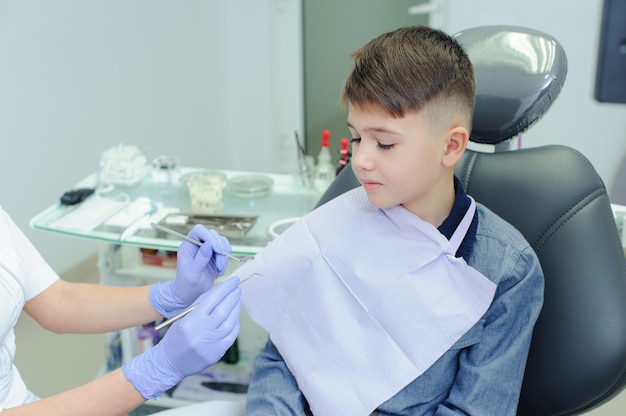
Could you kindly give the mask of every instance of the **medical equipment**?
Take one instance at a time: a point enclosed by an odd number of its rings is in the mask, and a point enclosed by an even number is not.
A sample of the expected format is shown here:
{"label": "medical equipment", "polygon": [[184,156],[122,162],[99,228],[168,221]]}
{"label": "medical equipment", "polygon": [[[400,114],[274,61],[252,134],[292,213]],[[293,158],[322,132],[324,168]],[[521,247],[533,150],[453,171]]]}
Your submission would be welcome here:
{"label": "medical equipment", "polygon": [[297,146],[298,158],[299,170],[302,180],[302,185],[306,187],[312,187],[313,183],[313,179],[315,167],[315,161],[313,156],[307,155],[304,147],[299,138],[298,132],[295,130],[295,138]]}
{"label": "medical equipment", "polygon": [[[204,244],[199,241],[170,229],[159,224],[151,223],[152,227],[158,230],[165,232],[183,239],[196,245],[201,246]],[[199,304],[195,304],[182,312],[163,322],[156,326],[155,329],[157,331],[171,324],[185,316],[193,310]],[[254,259],[254,256],[249,256],[237,257],[225,252],[218,252],[216,253],[230,258],[236,261],[246,263]],[[240,285],[255,275],[263,276],[258,273],[253,273],[239,282],[238,285]]]}
{"label": "medical equipment", "polygon": [[[182,234],[156,223],[151,223],[151,226],[158,230],[165,232],[174,236],[176,236],[199,246],[203,246],[203,243],[199,241]],[[238,262],[247,262],[253,260],[255,256],[242,256],[238,257],[225,252],[218,252],[215,254],[220,254]]]}
{"label": "medical equipment", "polygon": [[78,188],[65,192],[60,199],[60,203],[63,205],[69,206],[77,204],[83,201],[94,193],[95,189],[93,188]]}
{"label": "medical equipment", "polygon": [[186,186],[191,200],[191,208],[194,213],[215,213],[223,210],[222,191],[226,185],[226,178],[224,174],[214,171],[200,171],[198,172],[192,172],[183,176],[181,179]]}
{"label": "medical equipment", "polygon": [[152,179],[153,183],[158,183],[173,184],[179,180],[178,176],[180,172],[180,163],[178,158],[173,156],[162,155],[152,160]]}
{"label": "medical equipment", "polygon": [[100,159],[99,186],[118,185],[129,186],[133,186],[139,183],[145,175],[147,170],[147,161],[145,156],[138,147],[131,145],[118,144],[104,152]]}
{"label": "medical equipment", "polygon": [[257,221],[258,216],[215,215],[190,213],[184,212],[177,212],[168,215],[164,218],[159,223],[183,234],[187,233],[197,224],[204,225],[206,228],[215,230],[221,235],[230,239],[239,239],[244,238]]}
{"label": "medical equipment", "polygon": [[[188,314],[196,308],[199,304],[195,304],[182,312],[166,320],[155,326],[155,330],[158,331],[165,327],[170,325],[182,318]],[[258,276],[262,276],[262,274],[256,273],[252,273],[244,279],[239,282],[238,285],[239,286],[251,278],[256,275]]]}
{"label": "medical equipment", "polygon": [[315,168],[314,181],[314,186],[317,191],[323,193],[334,179],[336,175],[336,170],[331,161],[331,156],[329,148],[331,133],[328,129],[322,131],[322,139],[321,148],[317,160],[317,164]]}
{"label": "medical equipment", "polygon": [[267,233],[268,237],[272,240],[276,238],[283,232],[300,219],[302,217],[295,217],[291,218],[288,218],[277,221],[271,224],[267,229]]}
{"label": "medical equipment", "polygon": [[126,240],[130,237],[135,234],[143,222],[150,218],[161,208],[162,208],[162,204],[156,204],[146,199],[145,201],[137,201],[134,203],[145,204],[147,209],[142,213],[129,224],[128,224],[124,230],[120,235],[119,240],[122,242]]}
{"label": "medical equipment", "polygon": [[270,176],[253,174],[254,175],[242,175],[236,176],[228,180],[226,184],[226,189],[235,196],[243,198],[256,198],[265,196],[272,192],[272,189],[274,182]]}

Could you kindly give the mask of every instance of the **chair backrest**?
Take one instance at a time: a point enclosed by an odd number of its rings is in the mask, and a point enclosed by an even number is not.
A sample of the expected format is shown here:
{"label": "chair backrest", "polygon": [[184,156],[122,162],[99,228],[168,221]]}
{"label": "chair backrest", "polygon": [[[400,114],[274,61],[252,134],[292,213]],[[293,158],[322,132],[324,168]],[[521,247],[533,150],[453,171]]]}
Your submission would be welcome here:
{"label": "chair backrest", "polygon": [[[580,414],[605,402],[620,392],[626,384],[626,262],[605,186],[591,163],[579,152],[566,146],[553,145],[526,149],[490,153],[467,150],[455,171],[468,193],[516,227],[526,238],[537,253],[545,275],[544,305],[534,331],[517,414],[531,416]],[[499,145],[526,129],[545,113],[560,91],[566,72],[565,55],[559,43],[548,35],[528,29],[508,26],[486,26],[461,32],[455,36],[465,48],[475,68],[477,81],[477,99],[471,141]],[[345,168],[337,177],[319,201],[319,205],[348,190],[359,185],[350,168]]]}
{"label": "chair backrest", "polygon": [[518,414],[532,416],[577,414],[599,405],[620,391],[626,381],[626,264],[604,184],[588,160],[575,150],[564,146],[546,146],[515,151],[487,154],[469,151],[457,166],[457,174],[468,193],[512,224],[523,234],[537,253],[545,275],[545,296],[544,305],[534,331],[523,385]]}

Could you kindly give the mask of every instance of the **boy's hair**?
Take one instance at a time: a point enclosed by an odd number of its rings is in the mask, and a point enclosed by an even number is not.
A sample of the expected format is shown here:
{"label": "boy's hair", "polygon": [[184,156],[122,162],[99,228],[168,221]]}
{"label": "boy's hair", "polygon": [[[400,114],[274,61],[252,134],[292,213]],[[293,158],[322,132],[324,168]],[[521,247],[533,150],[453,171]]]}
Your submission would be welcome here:
{"label": "boy's hair", "polygon": [[382,34],[351,54],[354,63],[354,67],[345,84],[342,94],[341,101],[344,106],[350,104],[360,107],[379,107],[395,118],[402,117],[409,112],[417,112],[426,108],[427,117],[434,123],[448,121],[450,117],[461,115],[466,126],[470,131],[475,99],[475,79],[472,65],[466,53],[456,40],[443,32],[424,26],[403,27],[394,31]]}

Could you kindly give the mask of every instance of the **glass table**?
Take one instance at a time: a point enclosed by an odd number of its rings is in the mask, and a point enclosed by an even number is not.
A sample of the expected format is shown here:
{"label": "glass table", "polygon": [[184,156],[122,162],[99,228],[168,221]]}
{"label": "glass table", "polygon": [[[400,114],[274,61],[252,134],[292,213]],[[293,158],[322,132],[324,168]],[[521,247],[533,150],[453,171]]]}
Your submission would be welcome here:
{"label": "glass table", "polygon": [[[101,198],[103,203],[112,203],[105,210],[88,199],[82,203],[69,207],[58,204],[53,205],[33,218],[29,225],[37,229],[92,239],[102,242],[176,251],[181,240],[146,226],[150,220],[157,222],[175,214],[193,215],[189,193],[183,181],[155,182],[149,173],[141,182],[133,186],[119,186],[89,198]],[[304,185],[299,175],[290,175],[258,173],[222,170],[214,173],[224,176],[226,185],[222,193],[223,208],[209,214],[194,214],[198,216],[216,216],[254,218],[255,222],[244,235],[229,237],[234,253],[243,254],[254,254],[271,240],[272,235],[269,231],[275,226],[306,214],[315,206],[320,194]],[[240,189],[231,190],[230,183],[244,183],[248,178],[263,178],[272,183],[271,189],[256,193],[247,194]],[[73,226],[71,216],[77,217],[77,222],[83,223],[90,212],[80,206],[88,202],[94,204],[93,215],[103,220],[93,226]],[[97,175],[93,174],[76,184],[75,188],[96,187]],[[137,207],[137,201],[148,201],[156,212],[142,212]],[[130,223],[111,223],[113,216],[122,216],[126,212]],[[200,169],[181,168],[180,178],[196,172],[204,172]],[[131,218],[134,210],[137,218]]]}

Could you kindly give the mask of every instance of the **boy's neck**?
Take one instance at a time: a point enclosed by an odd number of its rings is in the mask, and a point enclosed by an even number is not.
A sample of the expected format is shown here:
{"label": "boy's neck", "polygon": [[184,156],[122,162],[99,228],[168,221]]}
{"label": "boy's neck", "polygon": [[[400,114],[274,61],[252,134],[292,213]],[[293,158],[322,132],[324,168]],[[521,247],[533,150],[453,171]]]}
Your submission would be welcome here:
{"label": "boy's neck", "polygon": [[454,182],[454,178],[450,178],[450,180],[438,187],[432,189],[430,193],[431,198],[428,203],[414,211],[409,207],[405,207],[417,215],[423,220],[430,223],[437,228],[448,218],[454,204],[456,195]]}

